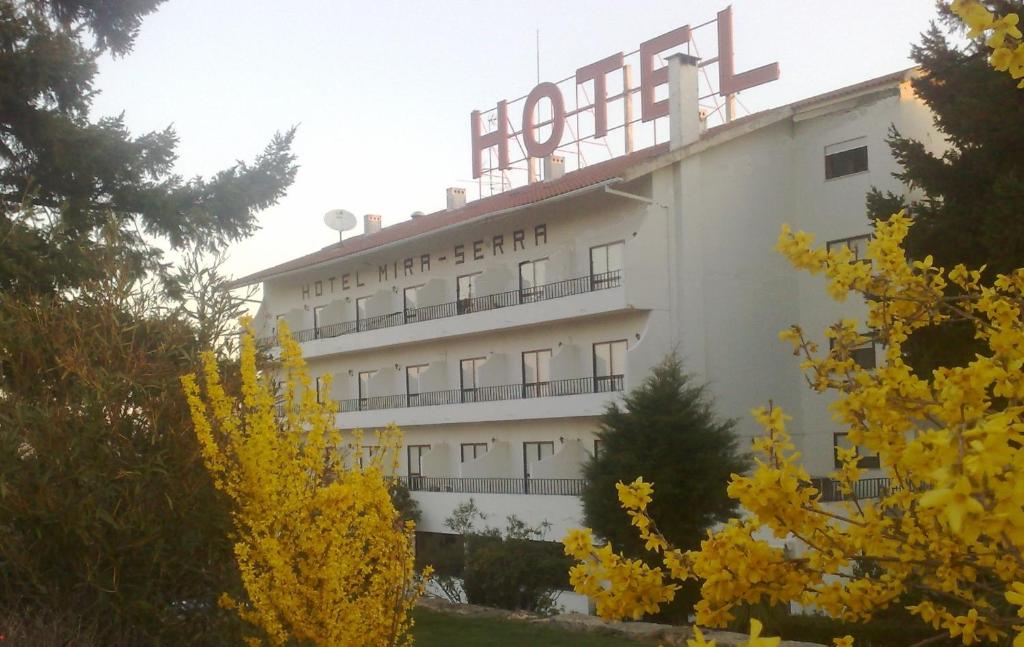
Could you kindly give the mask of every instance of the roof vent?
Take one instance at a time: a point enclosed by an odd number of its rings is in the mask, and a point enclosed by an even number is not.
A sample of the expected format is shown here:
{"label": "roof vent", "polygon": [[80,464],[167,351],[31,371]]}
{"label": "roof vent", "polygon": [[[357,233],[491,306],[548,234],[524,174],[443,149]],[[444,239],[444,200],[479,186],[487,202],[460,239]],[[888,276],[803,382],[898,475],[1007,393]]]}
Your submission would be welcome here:
{"label": "roof vent", "polygon": [[422,211],[417,210],[411,213],[410,216],[411,219],[416,219],[422,217],[427,214]]}
{"label": "roof vent", "polygon": [[381,229],[381,223],[382,219],[381,215],[375,214],[366,214],[364,217],[364,235],[379,232]]}
{"label": "roof vent", "polygon": [[466,203],[466,189],[459,187],[449,187],[446,191],[447,210],[454,210],[464,207]]}

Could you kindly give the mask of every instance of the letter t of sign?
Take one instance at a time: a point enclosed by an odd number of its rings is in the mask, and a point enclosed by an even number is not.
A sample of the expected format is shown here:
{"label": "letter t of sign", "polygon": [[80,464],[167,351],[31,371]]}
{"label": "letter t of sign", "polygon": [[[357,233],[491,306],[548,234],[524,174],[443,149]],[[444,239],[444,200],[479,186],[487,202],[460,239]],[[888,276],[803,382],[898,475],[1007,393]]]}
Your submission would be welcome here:
{"label": "letter t of sign", "polygon": [[498,150],[498,169],[505,170],[509,169],[508,146],[508,126],[506,101],[502,100],[496,106],[496,126],[494,130],[486,134],[482,133],[481,115],[480,111],[473,111],[471,115],[472,147],[472,167],[474,180],[482,176],[483,170],[482,155],[486,149],[497,146]]}
{"label": "letter t of sign", "polygon": [[[624,54],[620,52],[602,60],[580,68],[576,72],[576,82],[579,86],[587,81],[593,81],[594,137],[605,137],[607,133],[607,90],[606,75],[622,68],[624,64]],[[625,101],[629,101],[628,88],[626,88]]]}

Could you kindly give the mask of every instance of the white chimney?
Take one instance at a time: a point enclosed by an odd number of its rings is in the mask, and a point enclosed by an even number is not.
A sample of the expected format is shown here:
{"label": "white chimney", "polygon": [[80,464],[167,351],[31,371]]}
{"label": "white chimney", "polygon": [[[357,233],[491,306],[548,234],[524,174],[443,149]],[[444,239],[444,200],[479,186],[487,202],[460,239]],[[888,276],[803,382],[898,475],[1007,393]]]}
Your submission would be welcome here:
{"label": "white chimney", "polygon": [[565,170],[565,160],[564,156],[550,155],[544,158],[543,166],[544,180],[553,180],[563,177]]}
{"label": "white chimney", "polygon": [[447,210],[454,210],[464,207],[466,203],[466,191],[464,188],[456,187],[450,187],[446,189]]}
{"label": "white chimney", "polygon": [[699,139],[702,127],[698,97],[698,68],[699,58],[678,53],[667,57],[667,62],[669,81],[670,133],[670,147],[674,149],[689,145]]}
{"label": "white chimney", "polygon": [[375,214],[366,214],[364,217],[364,235],[379,232],[381,229],[381,215]]}

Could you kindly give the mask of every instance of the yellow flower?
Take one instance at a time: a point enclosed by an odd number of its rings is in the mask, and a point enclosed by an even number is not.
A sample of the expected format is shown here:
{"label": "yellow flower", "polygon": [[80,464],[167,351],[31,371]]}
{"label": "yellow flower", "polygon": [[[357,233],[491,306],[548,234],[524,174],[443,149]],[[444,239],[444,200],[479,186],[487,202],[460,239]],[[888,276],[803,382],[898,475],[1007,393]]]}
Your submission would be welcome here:
{"label": "yellow flower", "polygon": [[687,639],[687,647],[716,647],[716,643],[714,640],[706,641],[702,632],[697,626],[693,626],[692,629],[694,635],[694,639]]}
{"label": "yellow flower", "polygon": [[941,507],[941,515],[945,517],[952,531],[957,534],[962,533],[965,517],[972,515],[980,515],[984,510],[981,504],[971,493],[971,487],[967,479],[961,477],[953,487],[946,487],[936,488],[923,494],[920,500],[920,507],[925,508]]}
{"label": "yellow flower", "polygon": [[851,635],[847,635],[842,637],[833,639],[833,643],[834,647],[853,647],[854,643],[854,639]]}
{"label": "yellow flower", "polygon": [[569,531],[563,540],[564,550],[565,554],[579,559],[583,559],[593,550],[592,535],[589,529],[574,529]]}
{"label": "yellow flower", "polygon": [[764,626],[758,619],[751,619],[750,624],[750,637],[748,642],[746,643],[747,647],[777,647],[781,640],[779,637],[770,637],[763,638],[759,636]]}
{"label": "yellow flower", "polygon": [[994,33],[990,40],[996,43],[995,45],[989,43],[990,47],[1001,46],[1007,37],[1014,39],[1022,39],[1022,33],[1017,25],[1020,19],[1017,14],[1010,13],[993,22],[992,27]]}
{"label": "yellow flower", "polygon": [[1013,605],[1021,607],[1018,611],[1018,616],[1024,617],[1024,583],[1016,581],[1011,584],[1011,590],[1005,593],[1005,599]]}
{"label": "yellow flower", "polygon": [[619,499],[624,508],[634,510],[643,510],[651,500],[651,496],[653,489],[650,483],[644,482],[642,477],[639,477],[631,483],[627,485],[620,482],[616,484]]}
{"label": "yellow flower", "polygon": [[1013,60],[1013,51],[1006,47],[997,47],[990,56],[989,61],[993,68],[999,71],[1007,71],[1009,68]]}
{"label": "yellow flower", "polygon": [[974,2],[967,6],[964,10],[961,17],[970,28],[970,30],[967,35],[968,38],[975,38],[993,26],[994,20],[993,14],[986,8],[978,2]]}

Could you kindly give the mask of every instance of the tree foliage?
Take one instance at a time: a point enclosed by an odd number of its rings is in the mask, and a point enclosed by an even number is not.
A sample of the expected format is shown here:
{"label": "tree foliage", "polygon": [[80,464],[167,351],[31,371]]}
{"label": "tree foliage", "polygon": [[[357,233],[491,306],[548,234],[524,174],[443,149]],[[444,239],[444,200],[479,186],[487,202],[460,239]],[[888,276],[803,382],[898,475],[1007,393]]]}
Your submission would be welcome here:
{"label": "tree foliage", "polygon": [[[839,619],[864,622],[913,593],[920,601],[907,609],[942,636],[956,637],[965,644],[1013,639],[1016,646],[1024,643],[1024,361],[1024,267],[985,283],[981,270],[958,265],[946,271],[926,261],[908,261],[902,245],[913,221],[900,213],[879,225],[867,251],[872,264],[853,263],[850,251],[813,249],[811,235],[783,230],[778,247],[797,268],[827,276],[829,293],[840,301],[851,293],[865,296],[867,334],[886,345],[885,364],[874,370],[862,369],[850,353],[867,339],[858,320],[842,320],[825,331],[833,346],[822,351],[795,326],[780,335],[804,356],[803,367],[814,390],[835,392],[834,417],[849,430],[850,441],[877,453],[893,486],[875,502],[857,500],[852,487],[862,474],[855,448],[837,452],[842,466],[833,474],[850,500],[833,506],[822,503],[787,433],[783,410],[769,407],[753,412],[767,432],[754,443],[761,457],[753,474],[734,477],[727,491],[750,513],[710,535],[696,552],[673,548],[648,511],[654,487],[642,479],[618,486],[620,501],[663,564],[655,569],[614,554],[610,547],[595,548],[589,531],[575,531],[565,539],[566,550],[580,561],[571,574],[576,590],[596,597],[599,613],[617,618],[655,609],[672,598],[680,580],[699,579],[703,598],[696,608],[698,623],[720,627],[738,604],[793,602],[812,605]],[[985,351],[965,366],[938,368],[928,379],[918,376],[904,360],[902,346],[913,331],[954,320],[968,321]],[[778,538],[794,537],[801,547],[797,554],[754,536],[763,528]],[[947,296],[948,285],[957,285],[959,296]]]}
{"label": "tree foliage", "polygon": [[1,0],[0,5],[0,163],[0,289],[9,292],[43,292],[77,287],[97,269],[89,264],[89,249],[98,244],[97,231],[114,217],[122,238],[149,267],[158,254],[144,236],[163,238],[173,247],[199,246],[210,251],[254,232],[256,212],[277,202],[294,178],[296,166],[290,149],[294,130],[274,136],[252,163],[238,162],[208,178],[183,178],[173,171],[177,136],[172,128],[135,136],[128,131],[123,115],[90,120],[98,58],[106,52],[121,56],[129,52],[144,17],[156,9],[161,0],[103,3],[97,0]]}
{"label": "tree foliage", "polygon": [[646,556],[645,542],[638,537],[629,517],[609,495],[617,482],[630,481],[642,475],[659,484],[659,501],[652,504],[652,514],[658,518],[661,529],[682,546],[695,549],[709,527],[735,516],[737,504],[725,494],[725,486],[732,474],[745,472],[751,464],[739,449],[734,420],[721,420],[714,412],[706,387],[694,385],[676,355],[672,354],[656,367],[643,384],[626,395],[622,406],[613,402],[600,419],[600,451],[584,465],[584,475],[589,484],[582,496],[584,521],[599,536],[626,554],[640,558]]}
{"label": "tree foliage", "polygon": [[78,622],[106,644],[151,644],[164,641],[191,644],[222,644],[230,638],[220,628],[213,592],[236,587],[237,579],[226,534],[231,525],[224,500],[214,491],[189,424],[188,407],[177,383],[181,373],[191,370],[201,348],[195,330],[164,301],[158,285],[139,282],[116,239],[110,237],[91,260],[102,279],[86,281],[73,299],[48,293],[26,298],[0,292],[0,596],[9,616],[56,617],[71,631]]}
{"label": "tree foliage", "polygon": [[379,437],[379,450],[364,465],[358,436],[352,454],[343,454],[341,433],[335,427],[336,404],[319,402],[298,346],[283,324],[279,330],[283,415],[278,416],[273,376],[258,369],[255,343],[251,329],[243,336],[239,392],[225,389],[214,354],[204,353],[201,389],[195,374],[181,378],[205,461],[215,483],[233,501],[234,551],[247,597],[226,596],[221,600],[278,646],[292,640],[325,646],[342,645],[391,646],[411,644],[409,611],[423,589],[415,579],[412,541],[414,522],[403,520],[392,502],[386,477],[402,441],[396,428]]}
{"label": "tree foliage", "polygon": [[228,257],[222,253],[205,253],[199,248],[193,248],[183,253],[180,261],[164,278],[164,289],[168,300],[175,304],[176,313],[188,322],[196,332],[201,348],[211,350],[219,357],[231,357],[237,355],[239,334],[238,322],[248,311],[247,301],[251,301],[257,290],[257,286],[249,286],[243,296],[236,295],[229,287],[231,279],[222,272]]}
{"label": "tree foliage", "polygon": [[[929,108],[949,148],[939,154],[931,144],[909,138],[893,128],[889,137],[890,150],[902,169],[895,176],[921,196],[909,201],[900,195],[872,190],[867,201],[870,216],[880,220],[904,208],[916,221],[904,244],[909,256],[920,261],[930,255],[938,266],[949,267],[962,263],[970,267],[986,267],[986,278],[1024,266],[1024,219],[1020,219],[1020,206],[1024,201],[1024,130],[1012,125],[1024,123],[1024,94],[1016,87],[1024,72],[1024,45],[1019,41],[1020,33],[1012,24],[999,29],[1014,11],[1024,16],[1024,3],[1019,0],[994,0],[983,3],[971,0],[955,2],[952,9],[940,2],[940,13],[951,28],[961,25],[957,15],[973,17],[970,45],[961,47],[935,23],[923,34],[921,43],[912,47],[912,57],[921,67],[922,73],[911,81],[916,94]],[[972,337],[973,331],[961,321],[915,331],[906,345],[912,363],[924,376],[937,366],[965,365],[979,348]],[[994,73],[989,64],[992,47],[997,45],[1020,59],[1011,69],[1012,74]],[[985,5],[1002,17],[997,20]]]}

